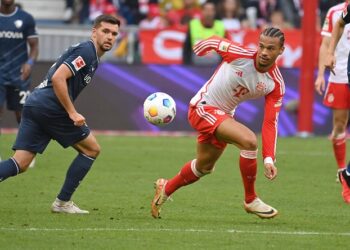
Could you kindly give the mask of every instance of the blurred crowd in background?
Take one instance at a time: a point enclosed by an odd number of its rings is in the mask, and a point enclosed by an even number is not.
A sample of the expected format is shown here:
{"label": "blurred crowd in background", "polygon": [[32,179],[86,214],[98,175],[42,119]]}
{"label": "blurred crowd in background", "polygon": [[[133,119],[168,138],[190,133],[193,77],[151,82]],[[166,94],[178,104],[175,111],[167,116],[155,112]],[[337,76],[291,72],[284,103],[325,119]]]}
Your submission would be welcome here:
{"label": "blurred crowd in background", "polygon": [[[75,23],[86,24],[91,23],[94,18],[100,14],[110,14],[118,16],[124,25],[139,25],[140,28],[147,29],[153,29],[171,27],[187,26],[190,20],[196,18],[200,18],[203,14],[202,6],[207,0],[66,0],[66,7],[63,20],[67,23]],[[215,18],[224,22],[225,29],[258,28],[262,28],[268,25],[273,25],[283,29],[296,28],[300,28],[303,11],[303,0],[208,0],[215,5]],[[318,25],[320,28],[327,11],[330,7],[344,1],[342,0],[319,0],[319,6]]]}

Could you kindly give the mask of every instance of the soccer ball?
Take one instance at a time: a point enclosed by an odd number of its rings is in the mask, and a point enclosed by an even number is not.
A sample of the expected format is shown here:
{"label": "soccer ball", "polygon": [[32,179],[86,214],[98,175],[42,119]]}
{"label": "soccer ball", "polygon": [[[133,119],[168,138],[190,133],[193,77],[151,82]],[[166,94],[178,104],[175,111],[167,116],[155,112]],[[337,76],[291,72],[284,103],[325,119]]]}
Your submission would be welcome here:
{"label": "soccer ball", "polygon": [[144,111],[144,116],[148,122],[152,123],[151,124],[159,126],[168,124],[172,122],[176,115],[176,104],[173,98],[167,94],[162,92],[156,92],[147,97],[143,105]]}

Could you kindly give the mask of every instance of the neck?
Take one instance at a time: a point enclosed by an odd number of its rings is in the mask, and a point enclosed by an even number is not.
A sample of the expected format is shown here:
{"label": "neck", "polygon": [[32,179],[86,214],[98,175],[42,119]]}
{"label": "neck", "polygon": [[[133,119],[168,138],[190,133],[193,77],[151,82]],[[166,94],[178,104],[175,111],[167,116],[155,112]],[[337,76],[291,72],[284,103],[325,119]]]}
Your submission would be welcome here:
{"label": "neck", "polygon": [[10,14],[14,12],[16,8],[17,7],[13,4],[14,5],[1,5],[0,8],[0,12],[4,14]]}
{"label": "neck", "polygon": [[104,55],[105,51],[102,51],[97,44],[97,43],[92,37],[91,40],[93,43],[96,50],[96,55],[97,53],[98,58],[100,58]]}
{"label": "neck", "polygon": [[255,66],[258,72],[263,73],[267,72],[272,68],[274,64],[269,65],[265,66],[259,65],[257,60],[255,60]]}

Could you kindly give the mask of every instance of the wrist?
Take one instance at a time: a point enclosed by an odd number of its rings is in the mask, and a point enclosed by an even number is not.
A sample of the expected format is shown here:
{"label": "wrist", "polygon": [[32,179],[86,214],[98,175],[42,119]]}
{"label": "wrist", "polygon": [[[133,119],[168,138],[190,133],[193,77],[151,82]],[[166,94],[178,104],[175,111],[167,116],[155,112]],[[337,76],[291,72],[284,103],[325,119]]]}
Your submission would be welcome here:
{"label": "wrist", "polygon": [[26,63],[27,64],[31,66],[33,66],[34,62],[35,61],[31,58],[29,58]]}
{"label": "wrist", "polygon": [[265,158],[264,159],[264,164],[274,164],[274,159],[273,161],[272,157],[267,157]]}

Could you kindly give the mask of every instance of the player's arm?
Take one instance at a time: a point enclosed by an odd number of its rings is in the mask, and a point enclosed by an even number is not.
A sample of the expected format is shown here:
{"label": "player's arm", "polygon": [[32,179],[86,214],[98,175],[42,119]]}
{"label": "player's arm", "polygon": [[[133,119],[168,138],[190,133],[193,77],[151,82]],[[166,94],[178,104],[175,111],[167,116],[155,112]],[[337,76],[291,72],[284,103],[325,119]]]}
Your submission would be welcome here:
{"label": "player's arm", "polygon": [[334,70],[333,69],[335,65],[335,60],[336,60],[334,55],[335,49],[342,35],[344,30],[345,24],[350,23],[350,12],[349,14],[350,9],[350,5],[349,4],[343,12],[341,16],[335,24],[333,29],[331,38],[328,50],[326,62],[325,67],[330,69],[333,74],[335,74]]}
{"label": "player's arm", "polygon": [[38,42],[38,37],[31,37],[27,39],[27,42],[29,46],[29,57],[26,63],[22,65],[21,72],[21,79],[24,80],[28,79],[29,75],[30,77],[32,67],[38,56],[38,46],[39,40]]}
{"label": "player's arm", "polygon": [[240,57],[249,56],[251,53],[239,46],[235,43],[227,39],[217,36],[212,36],[199,42],[194,45],[193,48],[194,53],[198,56],[203,56],[211,52],[212,51],[214,51],[220,55],[225,61],[230,62]]}
{"label": "player's arm", "polygon": [[67,112],[69,116],[72,120],[76,126],[81,126],[85,124],[85,119],[82,115],[77,112],[72,101],[69,96],[67,79],[71,78],[73,75],[72,71],[69,69],[67,65],[63,64],[56,70],[56,71],[52,77],[51,79],[53,88],[56,95],[61,104]]}
{"label": "player's arm", "polygon": [[265,173],[264,171],[266,177],[271,180],[275,178],[277,174],[277,169],[274,164],[275,162],[275,154],[277,141],[277,137],[278,117],[279,113],[282,103],[283,94],[281,94],[280,89],[276,89],[265,97],[264,117],[263,121],[262,130],[262,143],[263,153],[262,151],[264,161]]}
{"label": "player's arm", "polygon": [[331,38],[323,35],[321,45],[319,51],[318,70],[318,74],[315,83],[315,89],[318,94],[322,95],[325,89],[325,81],[324,77],[326,61],[327,57],[327,53],[329,46]]}

